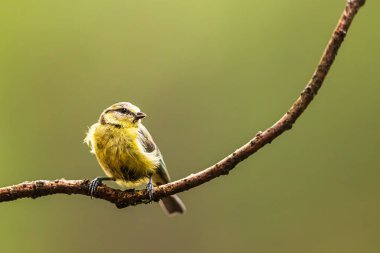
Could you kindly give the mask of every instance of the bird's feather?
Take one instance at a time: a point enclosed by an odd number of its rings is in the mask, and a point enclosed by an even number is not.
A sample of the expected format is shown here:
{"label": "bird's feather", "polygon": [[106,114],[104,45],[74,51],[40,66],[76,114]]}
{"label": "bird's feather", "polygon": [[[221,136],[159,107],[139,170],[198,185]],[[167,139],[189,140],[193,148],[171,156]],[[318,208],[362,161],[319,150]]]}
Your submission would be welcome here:
{"label": "bird's feather", "polygon": [[158,159],[159,157],[159,165],[157,169],[157,175],[155,179],[157,185],[164,184],[170,182],[170,177],[166,167],[165,163],[161,154],[152,137],[149,132],[145,127],[144,125],[140,124],[140,126],[138,130],[139,134],[138,137],[139,141],[142,145],[147,153],[155,153]]}

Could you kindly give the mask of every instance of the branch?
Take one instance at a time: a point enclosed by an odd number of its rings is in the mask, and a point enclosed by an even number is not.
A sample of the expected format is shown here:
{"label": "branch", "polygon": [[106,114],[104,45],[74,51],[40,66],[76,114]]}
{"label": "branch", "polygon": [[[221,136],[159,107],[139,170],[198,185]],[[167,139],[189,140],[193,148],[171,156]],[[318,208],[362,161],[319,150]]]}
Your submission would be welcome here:
{"label": "branch", "polygon": [[[292,128],[295,122],[304,111],[316,95],[333,63],[336,55],[345,37],[353,19],[359,10],[364,4],[366,0],[348,0],[342,14],[318,65],[311,79],[298,98],[287,112],[273,125],[264,131],[256,134],[256,136],[247,143],[217,163],[204,170],[168,184],[155,187],[154,192],[154,201],[176,193],[182,192],[198,186],[222,175],[227,175],[236,165],[250,156],[267,144],[272,142],[276,138],[284,132]],[[10,201],[22,198],[35,198],[59,193],[89,195],[89,180],[69,180],[61,179],[52,181],[41,180],[30,182],[26,182],[8,187],[0,188],[0,202],[6,201]],[[132,205],[146,203],[149,198],[148,194],[145,190],[135,191],[123,191],[110,188],[104,185],[100,185],[97,189],[94,197],[106,200],[114,204],[119,208],[123,208]]]}

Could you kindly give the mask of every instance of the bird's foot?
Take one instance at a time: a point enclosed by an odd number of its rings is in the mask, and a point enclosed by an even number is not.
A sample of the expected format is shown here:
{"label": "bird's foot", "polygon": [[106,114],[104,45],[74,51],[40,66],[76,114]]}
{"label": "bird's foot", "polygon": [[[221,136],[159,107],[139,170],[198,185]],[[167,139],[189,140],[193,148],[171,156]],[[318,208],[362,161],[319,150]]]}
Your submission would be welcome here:
{"label": "bird's foot", "polygon": [[153,199],[154,187],[152,181],[152,177],[151,175],[148,183],[146,187],[147,192],[148,192],[149,197],[149,201],[150,203]]}
{"label": "bird's foot", "polygon": [[89,193],[92,199],[94,195],[94,192],[95,194],[97,188],[99,185],[100,184],[104,181],[109,180],[114,180],[113,178],[107,177],[97,177],[91,181],[89,185]]}

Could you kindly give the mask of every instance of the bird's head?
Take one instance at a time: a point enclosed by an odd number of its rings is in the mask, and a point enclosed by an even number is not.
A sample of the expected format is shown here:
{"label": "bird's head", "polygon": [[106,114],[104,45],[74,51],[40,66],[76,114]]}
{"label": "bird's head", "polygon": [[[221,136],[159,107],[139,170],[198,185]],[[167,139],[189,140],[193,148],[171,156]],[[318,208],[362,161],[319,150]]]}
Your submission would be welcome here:
{"label": "bird's head", "polygon": [[121,127],[126,128],[138,127],[139,121],[147,115],[142,112],[138,107],[128,102],[120,102],[111,106],[104,110],[99,119],[99,124],[107,124],[115,126],[121,128]]}

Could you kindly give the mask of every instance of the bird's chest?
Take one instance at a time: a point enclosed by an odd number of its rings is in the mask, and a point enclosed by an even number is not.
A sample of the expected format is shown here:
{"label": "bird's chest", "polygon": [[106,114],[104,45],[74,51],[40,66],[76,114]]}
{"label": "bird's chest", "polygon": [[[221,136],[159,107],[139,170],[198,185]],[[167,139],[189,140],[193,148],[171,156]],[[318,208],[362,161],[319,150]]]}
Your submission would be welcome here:
{"label": "bird's chest", "polygon": [[103,168],[115,177],[131,177],[132,174],[136,177],[142,177],[148,175],[155,169],[156,165],[151,161],[138,142],[138,134],[137,129],[102,129],[99,131],[95,132],[94,145],[96,155]]}

